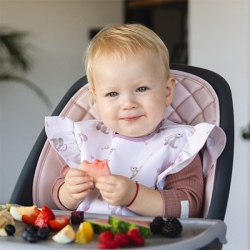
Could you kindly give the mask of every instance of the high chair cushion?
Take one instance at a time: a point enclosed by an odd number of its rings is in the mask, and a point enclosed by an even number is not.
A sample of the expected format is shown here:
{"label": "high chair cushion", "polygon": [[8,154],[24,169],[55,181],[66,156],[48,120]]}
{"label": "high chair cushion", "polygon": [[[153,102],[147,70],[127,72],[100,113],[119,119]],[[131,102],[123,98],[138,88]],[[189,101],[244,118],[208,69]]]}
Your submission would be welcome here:
{"label": "high chair cushion", "polygon": [[[195,125],[201,122],[207,122],[212,124],[219,125],[220,121],[219,106],[218,98],[214,90],[209,83],[197,76],[177,70],[171,70],[171,75],[175,76],[176,80],[176,87],[172,104],[166,108],[165,118],[177,123],[192,125]],[[57,155],[56,151],[52,148],[47,139],[41,154],[37,165],[33,182],[33,203],[40,207],[45,204],[51,208],[58,209],[50,196],[51,188],[55,180],[60,174],[61,168],[65,163],[62,158]],[[87,84],[74,95],[64,108],[60,114],[62,116],[66,116],[74,121],[78,121],[99,118],[101,118],[96,105],[94,105],[90,108],[88,101],[88,97],[89,93]],[[203,216],[206,217],[210,202],[213,188],[213,184],[215,169],[215,165],[210,171],[205,180],[206,185]]]}

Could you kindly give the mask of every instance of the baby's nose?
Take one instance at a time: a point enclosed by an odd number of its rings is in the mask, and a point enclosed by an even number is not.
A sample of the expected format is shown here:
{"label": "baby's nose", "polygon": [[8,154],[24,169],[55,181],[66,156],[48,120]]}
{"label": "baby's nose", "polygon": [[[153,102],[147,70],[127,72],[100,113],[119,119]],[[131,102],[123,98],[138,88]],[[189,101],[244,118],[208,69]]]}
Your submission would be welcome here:
{"label": "baby's nose", "polygon": [[135,98],[131,95],[127,95],[123,97],[122,102],[122,108],[125,109],[132,109],[138,107],[138,103],[136,99],[137,98]]}

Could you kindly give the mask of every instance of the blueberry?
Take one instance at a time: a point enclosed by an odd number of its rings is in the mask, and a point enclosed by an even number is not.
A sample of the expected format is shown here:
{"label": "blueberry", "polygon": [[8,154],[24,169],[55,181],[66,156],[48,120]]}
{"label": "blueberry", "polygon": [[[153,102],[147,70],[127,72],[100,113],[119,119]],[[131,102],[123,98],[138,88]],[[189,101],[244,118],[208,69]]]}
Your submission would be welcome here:
{"label": "blueberry", "polygon": [[37,242],[37,238],[35,234],[31,233],[30,232],[27,236],[27,241],[31,243],[36,243]]}
{"label": "blueberry", "polygon": [[37,231],[37,235],[36,233],[38,239],[43,240],[47,239],[49,236],[50,231],[47,227],[43,227],[41,228]]}
{"label": "blueberry", "polygon": [[13,225],[9,224],[7,226],[6,224],[5,231],[6,231],[8,235],[14,235],[16,230],[15,231],[15,227]]}
{"label": "blueberry", "polygon": [[22,233],[22,238],[25,240],[27,240],[27,237],[30,233],[28,231],[24,230]]}
{"label": "blueberry", "polygon": [[31,233],[36,233],[38,229],[37,228],[35,225],[31,225],[27,226],[25,230]]}

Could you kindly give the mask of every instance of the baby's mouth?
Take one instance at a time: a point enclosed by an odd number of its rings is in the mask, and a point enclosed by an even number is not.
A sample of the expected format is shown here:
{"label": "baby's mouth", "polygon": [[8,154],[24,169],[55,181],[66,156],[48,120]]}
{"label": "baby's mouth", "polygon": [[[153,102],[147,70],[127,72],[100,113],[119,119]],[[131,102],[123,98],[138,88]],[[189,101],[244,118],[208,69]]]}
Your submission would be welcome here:
{"label": "baby's mouth", "polygon": [[133,116],[135,117],[130,117],[122,118],[122,120],[131,122],[134,121],[138,120],[141,116]]}

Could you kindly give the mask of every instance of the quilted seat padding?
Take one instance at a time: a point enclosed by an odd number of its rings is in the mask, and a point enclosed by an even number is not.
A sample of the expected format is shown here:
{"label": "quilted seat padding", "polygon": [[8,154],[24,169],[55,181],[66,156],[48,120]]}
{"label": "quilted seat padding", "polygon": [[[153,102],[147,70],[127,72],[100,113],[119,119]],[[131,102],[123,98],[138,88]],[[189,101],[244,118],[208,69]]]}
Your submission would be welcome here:
{"label": "quilted seat padding", "polygon": [[[201,122],[206,122],[219,125],[219,105],[218,98],[214,90],[208,82],[194,75],[176,70],[171,70],[171,75],[175,76],[176,80],[176,87],[172,104],[166,108],[165,118],[178,123],[194,125]],[[64,162],[58,155],[47,140],[42,151],[37,165],[33,183],[33,203],[39,207],[45,205],[53,209],[58,209],[52,199],[50,194],[52,186],[55,180],[59,175]],[[85,85],[74,95],[61,112],[60,116],[65,116],[75,121],[78,121],[99,118],[100,117],[96,104],[91,109],[88,102],[88,85]],[[214,174],[214,167],[206,181],[205,208],[204,212],[208,210],[212,191]]]}

